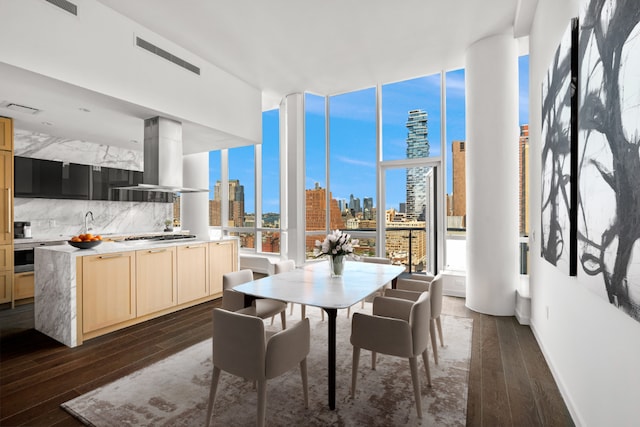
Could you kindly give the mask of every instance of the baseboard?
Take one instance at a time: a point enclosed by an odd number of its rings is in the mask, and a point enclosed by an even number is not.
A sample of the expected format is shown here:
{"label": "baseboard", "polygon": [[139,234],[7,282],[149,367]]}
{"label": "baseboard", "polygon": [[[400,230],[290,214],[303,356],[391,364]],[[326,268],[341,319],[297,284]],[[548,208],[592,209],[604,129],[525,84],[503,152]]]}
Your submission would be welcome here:
{"label": "baseboard", "polygon": [[535,323],[531,323],[530,327],[547,364],[563,398],[574,423],[578,427],[584,426],[586,425],[580,416],[575,404],[572,400],[567,388],[562,380],[561,376],[556,369],[536,330]]}

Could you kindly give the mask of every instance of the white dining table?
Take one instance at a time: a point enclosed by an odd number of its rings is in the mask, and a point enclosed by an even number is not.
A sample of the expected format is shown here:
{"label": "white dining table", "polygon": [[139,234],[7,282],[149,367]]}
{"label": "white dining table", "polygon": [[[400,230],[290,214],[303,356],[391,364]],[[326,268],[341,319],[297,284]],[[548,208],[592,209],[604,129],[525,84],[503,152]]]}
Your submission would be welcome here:
{"label": "white dining table", "polygon": [[330,409],[335,409],[336,353],[336,322],[337,310],[350,307],[374,293],[406,270],[403,266],[347,261],[342,277],[332,277],[329,268],[329,263],[320,261],[312,263],[288,272],[269,276],[236,286],[234,289],[247,295],[246,305],[250,304],[251,298],[267,298],[319,307],[325,310],[328,316],[328,396]]}

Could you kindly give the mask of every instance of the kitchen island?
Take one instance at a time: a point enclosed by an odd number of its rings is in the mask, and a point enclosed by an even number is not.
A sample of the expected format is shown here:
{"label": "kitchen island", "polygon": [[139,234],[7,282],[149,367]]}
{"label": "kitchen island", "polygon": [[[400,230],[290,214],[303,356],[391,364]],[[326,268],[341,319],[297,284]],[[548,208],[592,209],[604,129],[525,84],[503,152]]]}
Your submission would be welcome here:
{"label": "kitchen island", "polygon": [[161,242],[141,241],[104,242],[93,249],[76,249],[68,244],[35,248],[35,286],[34,307],[35,329],[70,347],[78,346],[86,340],[144,321],[217,298],[222,295],[222,274],[239,269],[238,241],[235,237],[211,241],[198,240]]}

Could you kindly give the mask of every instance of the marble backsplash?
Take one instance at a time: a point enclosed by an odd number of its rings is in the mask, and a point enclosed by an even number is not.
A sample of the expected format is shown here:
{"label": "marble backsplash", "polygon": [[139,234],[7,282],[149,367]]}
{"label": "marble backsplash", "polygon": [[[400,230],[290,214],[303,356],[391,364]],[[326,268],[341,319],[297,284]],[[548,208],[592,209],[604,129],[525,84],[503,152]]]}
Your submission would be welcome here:
{"label": "marble backsplash", "polygon": [[138,171],[143,171],[143,154],[142,147],[139,151],[85,141],[61,138],[51,135],[18,129],[14,129],[14,154],[17,156],[82,164],[108,167]]}
{"label": "marble backsplash", "polygon": [[95,201],[58,199],[20,198],[14,198],[14,221],[31,221],[32,237],[36,239],[44,239],[65,237],[84,233],[84,220],[86,212],[91,211],[95,220],[89,224],[94,234],[120,234],[150,232],[161,232],[165,227],[165,220],[173,218],[173,205],[169,203]]}

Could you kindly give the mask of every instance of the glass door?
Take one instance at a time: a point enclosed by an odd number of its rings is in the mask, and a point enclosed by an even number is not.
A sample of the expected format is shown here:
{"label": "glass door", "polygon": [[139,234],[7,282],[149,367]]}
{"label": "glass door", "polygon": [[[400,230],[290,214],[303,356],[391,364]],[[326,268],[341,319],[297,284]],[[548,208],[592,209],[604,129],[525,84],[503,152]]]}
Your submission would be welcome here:
{"label": "glass door", "polygon": [[440,193],[442,194],[440,158],[430,158],[382,162],[381,202],[380,206],[385,208],[378,214],[378,222],[383,225],[379,230],[379,241],[384,242],[384,256],[391,259],[393,264],[404,265],[407,272],[435,274],[441,269],[442,249],[442,210]]}

